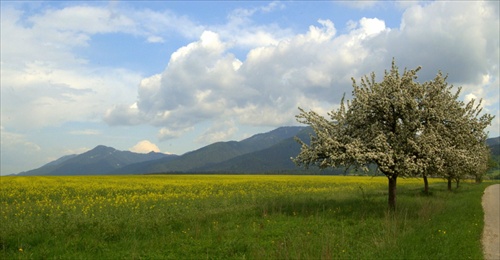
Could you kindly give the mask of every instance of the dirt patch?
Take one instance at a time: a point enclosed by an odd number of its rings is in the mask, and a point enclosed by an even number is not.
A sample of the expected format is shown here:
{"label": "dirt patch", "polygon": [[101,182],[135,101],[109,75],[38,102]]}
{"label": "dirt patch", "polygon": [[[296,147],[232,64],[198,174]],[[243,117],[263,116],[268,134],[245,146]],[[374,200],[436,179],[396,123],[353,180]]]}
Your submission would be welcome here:
{"label": "dirt patch", "polygon": [[488,186],[485,190],[482,200],[482,204],[485,215],[484,216],[484,223],[485,223],[483,232],[482,241],[484,252],[484,256],[486,260],[500,260],[500,184],[496,184],[494,185]]}

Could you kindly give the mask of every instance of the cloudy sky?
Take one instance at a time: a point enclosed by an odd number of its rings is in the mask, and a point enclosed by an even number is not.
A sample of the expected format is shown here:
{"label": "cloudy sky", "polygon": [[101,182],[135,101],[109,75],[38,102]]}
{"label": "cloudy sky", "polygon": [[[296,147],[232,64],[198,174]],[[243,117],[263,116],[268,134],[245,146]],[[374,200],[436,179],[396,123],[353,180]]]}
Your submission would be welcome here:
{"label": "cloudy sky", "polygon": [[384,69],[389,69],[393,56],[401,69],[422,66],[418,81],[428,81],[440,70],[449,75],[448,83],[463,87],[461,99],[483,98],[484,111],[497,116],[489,129],[490,137],[499,136],[499,1],[404,2],[372,1],[353,2],[325,1],[242,2],[194,1],[88,1],[13,2],[1,1],[1,174],[5,175],[35,168],[67,154],[81,153],[101,144],[124,150],[143,152],[156,151],[181,154],[217,141],[238,140],[285,125],[297,125],[294,116],[298,106],[323,113],[337,107],[342,95],[351,93],[351,77],[358,78],[373,71],[381,78]]}

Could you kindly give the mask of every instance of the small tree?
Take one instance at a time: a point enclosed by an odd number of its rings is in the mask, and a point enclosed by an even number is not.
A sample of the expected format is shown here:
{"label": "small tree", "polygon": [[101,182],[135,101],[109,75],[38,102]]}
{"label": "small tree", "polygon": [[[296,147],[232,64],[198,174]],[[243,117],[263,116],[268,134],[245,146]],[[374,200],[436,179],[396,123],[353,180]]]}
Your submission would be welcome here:
{"label": "small tree", "polygon": [[[454,155],[467,156],[463,148],[470,144],[473,134],[465,133],[483,133],[484,127],[480,127],[473,112],[480,112],[462,107],[463,103],[457,100],[459,92],[452,94],[446,80],[440,73],[433,81],[421,84],[414,81],[420,68],[404,71],[401,76],[393,60],[391,70],[385,72],[383,82],[375,83],[375,74],[363,77],[359,86],[353,79],[352,102],[341,101],[340,108],[329,113],[330,120],[326,119],[313,111],[307,112],[300,108],[300,113],[297,117],[298,122],[310,125],[314,131],[309,144],[297,139],[301,146],[301,151],[294,161],[297,165],[309,166],[316,165],[321,168],[342,166],[360,168],[366,170],[369,164],[375,164],[378,170],[388,178],[388,203],[390,209],[395,209],[397,177],[423,175],[425,180],[429,172],[436,171],[440,173],[449,172]],[[489,115],[480,122],[489,124],[493,118]]]}
{"label": "small tree", "polygon": [[470,166],[467,168],[468,172],[466,172],[474,177],[476,183],[481,183],[484,176],[491,166],[491,152],[485,140],[481,140],[471,146],[469,152],[476,158],[470,161]]}
{"label": "small tree", "polygon": [[472,174],[475,178],[476,183],[480,183],[484,174],[488,171],[491,154],[490,149],[486,143],[487,135],[485,131],[486,127],[490,125],[494,117],[490,114],[486,114],[479,116],[482,111],[481,103],[482,99],[475,107],[474,102],[476,100],[471,100],[465,107],[465,112],[464,121],[466,131],[465,134],[468,139],[464,142],[464,145],[468,151],[469,156],[467,157],[465,170],[466,169],[468,174]]}
{"label": "small tree", "polygon": [[428,159],[426,164],[429,168],[424,174],[425,191],[429,191],[425,173],[432,171],[448,180],[448,190],[451,190],[451,181],[456,180],[458,189],[460,180],[469,175],[478,175],[483,173],[487,166],[487,158],[488,148],[485,142],[487,137],[485,129],[491,122],[494,117],[488,114],[481,115],[482,110],[481,101],[476,104],[476,100],[471,100],[466,104],[458,99],[461,88],[455,94],[451,92],[453,86],[446,84],[446,78],[439,72],[435,79],[423,84],[426,98],[421,102],[422,124],[422,131],[419,137],[420,157]]}

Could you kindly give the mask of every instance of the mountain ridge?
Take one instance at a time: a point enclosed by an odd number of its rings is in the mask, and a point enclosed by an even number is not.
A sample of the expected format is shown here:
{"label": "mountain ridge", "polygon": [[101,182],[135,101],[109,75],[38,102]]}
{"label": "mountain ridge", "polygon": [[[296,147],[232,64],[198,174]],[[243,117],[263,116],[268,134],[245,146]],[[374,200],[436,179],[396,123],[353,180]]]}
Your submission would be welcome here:
{"label": "mountain ridge", "polygon": [[[306,126],[289,126],[281,127],[265,133],[260,133],[239,141],[216,142],[181,155],[175,155],[151,152],[147,154],[141,154],[128,151],[121,151],[102,145],[98,145],[93,149],[78,155],[66,155],[35,169],[19,173],[18,176],[31,175],[92,175],[101,174],[105,175],[132,174],[175,173],[241,173],[245,174],[266,173],[316,173],[339,174],[343,173],[343,169],[334,169],[320,170],[314,167],[307,170],[296,166],[290,158],[297,156],[300,151],[300,144],[293,139],[297,137],[307,142],[313,132],[311,128]],[[490,147],[493,156],[497,156],[500,151],[500,137],[488,138],[487,143]]]}
{"label": "mountain ridge", "polygon": [[155,160],[166,157],[173,157],[173,155],[151,152],[147,154],[136,153],[128,151],[119,151],[114,148],[101,145],[99,145],[94,148],[79,155],[67,155],[33,170],[25,171],[17,174],[18,176],[33,175],[85,175],[108,174],[115,169],[123,167],[129,164],[140,162]]}
{"label": "mountain ridge", "polygon": [[306,127],[300,126],[288,126],[278,128],[268,132],[254,135],[240,141],[230,141],[213,143],[193,151],[188,152],[179,157],[169,161],[158,161],[151,164],[141,163],[128,166],[121,169],[117,169],[114,173],[130,174],[149,173],[164,173],[181,172],[185,173],[194,172],[208,165],[220,163],[242,155],[254,152],[268,148],[276,144],[285,139],[292,138],[300,131]]}

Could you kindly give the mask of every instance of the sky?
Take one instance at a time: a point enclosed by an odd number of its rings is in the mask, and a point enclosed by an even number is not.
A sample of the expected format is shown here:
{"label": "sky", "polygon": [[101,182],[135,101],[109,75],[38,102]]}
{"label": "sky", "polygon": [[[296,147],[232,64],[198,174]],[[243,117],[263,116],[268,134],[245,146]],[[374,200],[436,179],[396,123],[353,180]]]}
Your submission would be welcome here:
{"label": "sky", "polygon": [[295,119],[299,107],[323,114],[337,108],[344,93],[349,99],[352,89],[352,81],[374,71],[379,81],[394,59],[401,70],[422,67],[418,75],[420,82],[431,80],[440,71],[448,75],[448,83],[462,88],[460,100],[483,99],[483,111],[496,116],[488,130],[490,138],[500,135],[499,94],[499,1],[459,1],[413,2],[367,1],[356,2],[326,1],[50,1],[1,1],[1,140],[1,174],[5,175],[37,168],[64,155],[81,153],[100,145],[138,152],[159,152],[181,154],[218,141],[240,140],[282,126],[299,125]]}

